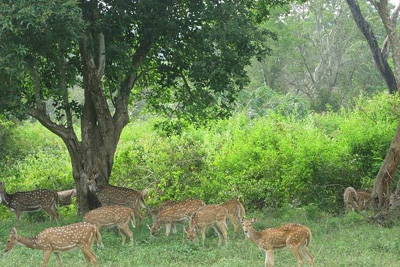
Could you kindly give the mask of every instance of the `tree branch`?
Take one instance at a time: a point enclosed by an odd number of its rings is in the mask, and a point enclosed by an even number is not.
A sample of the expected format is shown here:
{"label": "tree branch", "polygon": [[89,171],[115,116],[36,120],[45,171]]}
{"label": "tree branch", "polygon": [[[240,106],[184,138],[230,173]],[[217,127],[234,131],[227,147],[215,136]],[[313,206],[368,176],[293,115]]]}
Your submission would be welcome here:
{"label": "tree branch", "polygon": [[[392,25],[396,25],[396,23],[400,9],[400,2],[399,2],[392,14],[391,17],[391,19]],[[387,58],[388,48],[389,37],[387,36],[384,41],[382,46],[382,50],[381,51],[385,58]]]}
{"label": "tree branch", "polygon": [[392,70],[389,65],[387,61],[383,56],[373,32],[370,26],[367,21],[363,17],[359,6],[356,0],[346,0],[355,21],[358,27],[363,34],[369,45],[375,64],[380,72],[381,75],[385,82],[390,93],[392,94],[397,91],[397,82]]}

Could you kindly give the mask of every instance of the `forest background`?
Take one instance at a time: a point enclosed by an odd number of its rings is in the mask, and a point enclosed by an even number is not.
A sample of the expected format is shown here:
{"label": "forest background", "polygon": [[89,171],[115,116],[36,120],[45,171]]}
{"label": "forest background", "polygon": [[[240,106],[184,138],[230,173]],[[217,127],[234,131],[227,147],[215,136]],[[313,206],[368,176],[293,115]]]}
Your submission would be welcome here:
{"label": "forest background", "polygon": [[[214,121],[203,127],[188,126],[178,135],[167,133],[156,127],[164,118],[138,105],[130,108],[132,120],[123,131],[117,149],[110,184],[143,190],[147,189],[148,204],[156,204],[167,199],[178,200],[191,197],[204,199],[208,203],[217,203],[230,198],[240,198],[246,206],[256,208],[289,206],[309,206],[332,212],[343,211],[342,196],[345,186],[372,190],[373,182],[383,160],[396,129],[400,112],[399,96],[387,94],[384,83],[374,65],[366,42],[356,26],[345,2],[316,0],[305,4],[292,6],[290,12],[283,16],[281,10],[275,10],[265,27],[275,33],[277,38],[270,44],[271,50],[268,57],[253,61],[247,70],[250,77],[250,83],[239,95],[235,111],[230,119]],[[3,116],[0,121],[0,180],[5,181],[9,192],[29,190],[36,188],[47,188],[60,191],[74,187],[70,159],[64,143],[34,120],[22,121]],[[361,4],[363,12],[368,19],[379,41],[383,42],[386,35],[373,8],[365,4]],[[69,93],[78,101],[83,97],[80,88],[72,88]],[[12,216],[2,205],[0,211],[1,218]],[[56,117],[56,110],[51,111],[52,103],[47,101],[48,109]]]}

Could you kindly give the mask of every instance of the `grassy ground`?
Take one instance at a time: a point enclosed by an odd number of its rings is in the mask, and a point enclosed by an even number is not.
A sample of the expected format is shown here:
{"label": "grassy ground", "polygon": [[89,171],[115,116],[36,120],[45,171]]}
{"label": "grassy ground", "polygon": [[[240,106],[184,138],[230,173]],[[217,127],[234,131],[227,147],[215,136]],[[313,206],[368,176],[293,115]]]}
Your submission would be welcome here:
{"label": "grassy ground", "polygon": [[[312,209],[286,209],[271,211],[260,211],[248,214],[249,218],[254,216],[258,217],[259,222],[255,224],[255,228],[260,229],[277,226],[290,222],[297,222],[308,226],[312,230],[313,238],[309,250],[315,259],[314,266],[333,266],[338,267],[357,266],[362,267],[366,266],[389,267],[400,266],[400,247],[399,243],[400,226],[394,226],[390,228],[382,228],[365,222],[359,214],[351,214],[339,216],[326,215]],[[178,227],[178,234],[168,237],[164,237],[164,228],[158,237],[149,237],[149,232],[145,224],[141,224],[134,231],[136,244],[134,249],[128,245],[122,246],[120,235],[111,229],[101,231],[105,248],[101,250],[94,246],[94,252],[98,258],[99,266],[121,267],[138,266],[224,266],[228,267],[263,266],[265,254],[241,234],[235,238],[230,230],[230,239],[227,246],[216,247],[217,240],[211,229],[208,233],[204,247],[199,242],[192,244],[183,238],[182,227]],[[43,258],[43,252],[19,246],[9,253],[0,252],[0,266],[4,267],[27,266],[40,266]],[[22,221],[15,224],[15,218],[0,221],[0,248],[4,248],[10,230],[13,226],[17,227],[19,234],[25,236],[33,236],[45,228],[56,225],[49,222],[32,222],[24,215]],[[298,266],[294,256],[287,250],[276,250],[275,255],[275,267]],[[64,266],[84,266],[85,261],[82,253],[76,250],[62,254]],[[80,217],[70,217],[59,221],[59,226],[79,221]],[[55,255],[52,255],[48,266],[58,266]],[[146,223],[151,223],[149,218]]]}

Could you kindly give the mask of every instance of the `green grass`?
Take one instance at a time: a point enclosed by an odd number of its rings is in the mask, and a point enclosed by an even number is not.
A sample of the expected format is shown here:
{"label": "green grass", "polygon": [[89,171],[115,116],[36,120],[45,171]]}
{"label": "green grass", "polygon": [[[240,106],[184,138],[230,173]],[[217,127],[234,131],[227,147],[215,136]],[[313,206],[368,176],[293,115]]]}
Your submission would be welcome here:
{"label": "green grass", "polygon": [[[368,266],[384,267],[400,266],[400,226],[396,225],[390,228],[384,228],[368,223],[359,214],[352,214],[337,216],[323,214],[311,208],[295,209],[286,208],[272,211],[260,211],[248,214],[249,218],[255,216],[260,220],[255,224],[255,228],[260,229],[277,226],[290,222],[296,222],[306,225],[312,230],[313,238],[309,250],[315,259],[314,266],[357,266],[361,267]],[[111,229],[101,230],[105,249],[100,249],[94,246],[94,252],[98,258],[99,266],[121,267],[136,266],[209,266],[239,267],[244,266],[263,266],[265,254],[241,234],[235,238],[230,230],[230,239],[227,246],[216,247],[217,239],[214,235],[212,230],[208,231],[204,247],[197,241],[194,245],[185,239],[182,232],[182,226],[178,226],[178,233],[167,238],[163,228],[158,237],[150,237],[146,224],[141,224],[134,230],[135,240],[135,249],[128,245],[122,246],[119,234]],[[3,249],[10,230],[14,225],[18,230],[19,234],[25,236],[34,236],[42,230],[57,224],[46,221],[42,222],[32,222],[29,217],[24,215],[21,222],[16,223],[14,218],[7,219],[0,222],[0,245]],[[27,266],[40,266],[43,258],[43,253],[37,250],[29,249],[23,246],[19,246],[9,253],[0,252],[0,266],[4,267]],[[287,250],[275,250],[275,267],[298,266],[295,257]],[[77,250],[62,254],[64,266],[84,266],[85,261],[82,253]],[[81,220],[79,216],[70,216],[59,221],[60,226]],[[58,266],[55,255],[52,255],[48,266]],[[152,223],[149,218],[146,223]]]}

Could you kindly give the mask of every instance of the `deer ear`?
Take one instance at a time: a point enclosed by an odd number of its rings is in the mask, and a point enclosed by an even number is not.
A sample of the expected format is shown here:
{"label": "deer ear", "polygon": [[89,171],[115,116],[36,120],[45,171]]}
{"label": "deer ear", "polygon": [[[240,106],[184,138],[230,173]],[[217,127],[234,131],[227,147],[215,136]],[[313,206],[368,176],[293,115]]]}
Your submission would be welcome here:
{"label": "deer ear", "polygon": [[14,226],[11,230],[11,234],[16,236],[17,234],[17,230]]}
{"label": "deer ear", "polygon": [[251,222],[254,223],[258,221],[259,220],[255,217],[253,218],[252,218]]}

